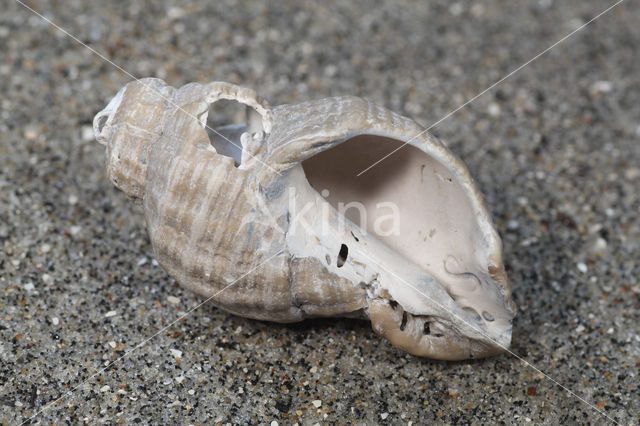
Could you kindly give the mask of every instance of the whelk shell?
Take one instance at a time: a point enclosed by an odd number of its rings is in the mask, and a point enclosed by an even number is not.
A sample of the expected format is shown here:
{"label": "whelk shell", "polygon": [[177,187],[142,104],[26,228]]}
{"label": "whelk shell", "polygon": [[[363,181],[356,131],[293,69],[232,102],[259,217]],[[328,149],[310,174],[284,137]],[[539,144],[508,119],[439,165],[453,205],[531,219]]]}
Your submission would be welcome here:
{"label": "whelk shell", "polygon": [[[272,108],[252,90],[226,83],[190,84],[176,90],[159,79],[145,79],[127,84],[94,120],[96,139],[107,147],[107,174],[112,183],[143,208],[154,253],[159,264],[183,286],[204,296],[213,296],[212,304],[240,316],[279,322],[293,322],[312,317],[341,316],[371,319],[373,329],[399,348],[416,355],[449,360],[483,357],[499,353],[510,345],[514,304],[502,261],[502,245],[482,198],[465,165],[437,140],[413,121],[358,97],[339,97]],[[206,124],[211,105],[224,98],[247,105],[247,122],[210,129]],[[405,142],[409,144],[363,175],[355,174]]]}

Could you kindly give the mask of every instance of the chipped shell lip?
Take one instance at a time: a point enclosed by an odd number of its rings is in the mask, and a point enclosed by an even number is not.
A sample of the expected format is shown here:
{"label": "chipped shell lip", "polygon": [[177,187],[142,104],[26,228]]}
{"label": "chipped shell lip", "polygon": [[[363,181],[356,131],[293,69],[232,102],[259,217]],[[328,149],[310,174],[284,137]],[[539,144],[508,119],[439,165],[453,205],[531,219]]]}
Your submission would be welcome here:
{"label": "chipped shell lip", "polygon": [[93,120],[93,127],[96,140],[103,145],[107,145],[108,141],[109,135],[104,133],[113,119],[114,115],[121,103],[125,92],[128,86],[125,86],[115,95],[104,109],[97,113]]}
{"label": "chipped shell lip", "polygon": [[[471,337],[453,332],[451,328],[442,325],[431,319],[415,317],[402,310],[395,304],[390,301],[377,300],[369,305],[373,328],[376,333],[386,338],[395,346],[407,352],[417,356],[427,356],[434,359],[451,360],[458,360],[483,358],[499,354],[509,347],[511,330],[507,330],[505,335],[498,339],[475,339]],[[414,322],[418,325],[417,330],[410,330],[411,327],[416,328]]]}

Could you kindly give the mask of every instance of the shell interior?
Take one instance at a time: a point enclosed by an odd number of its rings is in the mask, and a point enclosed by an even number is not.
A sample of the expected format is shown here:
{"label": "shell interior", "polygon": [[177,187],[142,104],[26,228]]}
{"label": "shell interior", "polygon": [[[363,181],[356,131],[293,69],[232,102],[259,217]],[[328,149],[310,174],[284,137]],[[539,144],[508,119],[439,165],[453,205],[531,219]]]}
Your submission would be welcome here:
{"label": "shell interior", "polygon": [[[499,294],[482,281],[487,272],[482,230],[466,191],[447,167],[426,153],[413,146],[392,138],[365,134],[353,137],[304,161],[302,165],[309,184],[335,208],[367,234],[379,240],[430,275],[443,287],[454,301],[477,322],[490,330],[496,319],[495,312],[504,312],[503,302]],[[366,172],[358,176],[361,171],[401,146],[399,150]],[[509,327],[510,317],[499,318],[500,328]]]}

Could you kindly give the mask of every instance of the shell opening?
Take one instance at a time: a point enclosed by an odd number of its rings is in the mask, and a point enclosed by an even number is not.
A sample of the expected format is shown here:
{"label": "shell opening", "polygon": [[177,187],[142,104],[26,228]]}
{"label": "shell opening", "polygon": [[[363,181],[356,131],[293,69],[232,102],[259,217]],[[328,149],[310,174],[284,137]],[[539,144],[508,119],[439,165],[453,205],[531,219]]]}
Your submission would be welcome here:
{"label": "shell opening", "polygon": [[[310,185],[331,205],[366,236],[368,234],[382,242],[436,279],[458,305],[469,313],[469,320],[482,323],[484,327],[495,326],[498,318],[504,310],[502,301],[485,265],[490,253],[482,229],[481,220],[477,217],[466,187],[461,183],[460,172],[453,167],[437,160],[427,153],[411,145],[406,146],[358,178],[358,173],[403,144],[400,140],[374,135],[358,135],[303,161],[302,166]],[[492,312],[496,319],[492,315],[481,317],[478,312]],[[503,323],[508,318],[499,318]]]}
{"label": "shell opening", "polygon": [[239,167],[242,163],[242,156],[244,147],[242,139],[245,133],[252,138],[264,131],[261,115],[253,108],[235,100],[219,99],[209,105],[208,113],[206,123],[206,128],[210,143],[215,149],[218,154],[233,158],[235,167]]}

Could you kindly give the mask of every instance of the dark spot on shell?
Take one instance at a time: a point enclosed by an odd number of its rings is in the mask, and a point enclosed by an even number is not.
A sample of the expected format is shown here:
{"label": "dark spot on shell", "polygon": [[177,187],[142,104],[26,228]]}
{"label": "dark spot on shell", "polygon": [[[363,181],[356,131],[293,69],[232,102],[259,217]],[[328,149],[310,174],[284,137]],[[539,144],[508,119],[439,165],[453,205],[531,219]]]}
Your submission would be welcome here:
{"label": "dark spot on shell", "polygon": [[276,182],[265,188],[261,183],[258,187],[260,192],[264,195],[267,200],[272,200],[277,198],[281,196],[285,189],[285,185],[281,182]]}
{"label": "dark spot on shell", "polygon": [[402,321],[400,325],[400,330],[403,331],[405,330],[408,319],[408,316],[406,310],[403,314]]}

